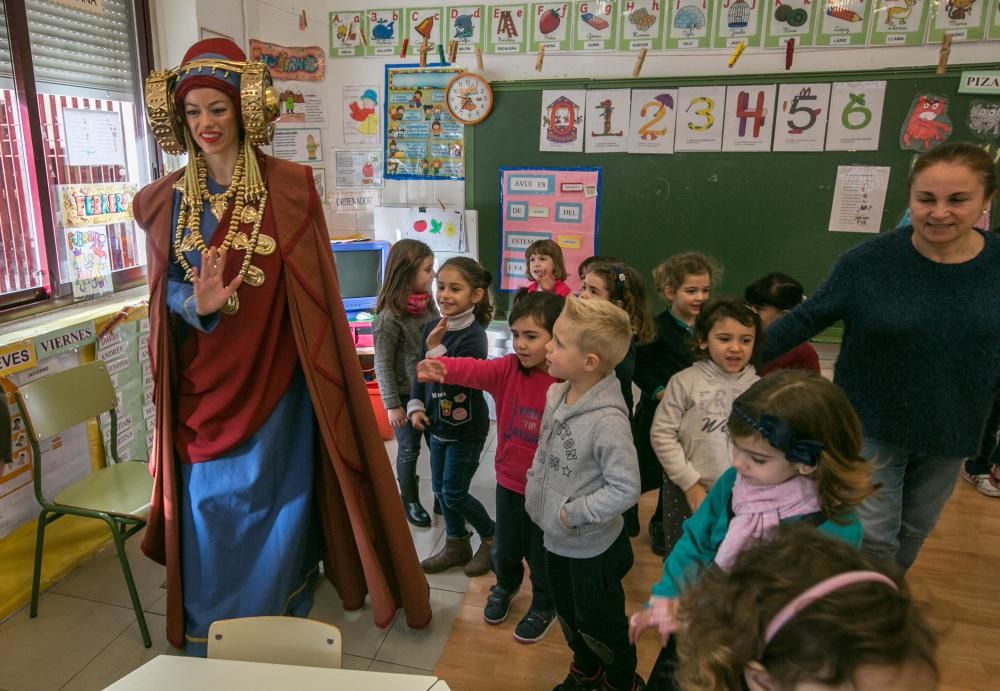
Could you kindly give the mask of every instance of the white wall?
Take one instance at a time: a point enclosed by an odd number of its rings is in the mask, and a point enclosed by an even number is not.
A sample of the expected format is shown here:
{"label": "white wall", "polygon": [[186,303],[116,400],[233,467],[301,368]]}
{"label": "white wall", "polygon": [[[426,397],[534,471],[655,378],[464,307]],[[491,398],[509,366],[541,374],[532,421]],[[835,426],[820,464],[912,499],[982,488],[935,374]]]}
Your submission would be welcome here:
{"label": "white wall", "polygon": [[[246,47],[249,37],[290,46],[317,45],[329,50],[327,18],[330,11],[400,6],[426,7],[435,5],[422,0],[395,2],[391,0],[304,0],[286,5],[280,0],[153,0],[170,31],[158,31],[167,65],[176,65],[187,47],[198,35],[197,25],[232,37]],[[535,55],[503,56],[484,55],[484,75],[492,81],[524,79],[580,78],[589,79],[629,78],[635,63],[636,54],[549,54],[545,56],[543,72],[534,72]],[[784,74],[785,50],[747,49],[734,68],[727,67],[730,51],[713,51],[650,53],[644,62],[641,77]],[[834,71],[871,70],[874,79],[882,69],[937,64],[938,47],[930,45],[917,47],[850,48],[797,48],[792,73]],[[328,58],[325,88],[328,128],[323,132],[329,185],[332,189],[332,149],[342,147],[341,88],[347,85],[384,84],[384,64],[401,62],[398,58]],[[432,205],[439,201],[448,206],[462,207],[465,187],[458,181],[388,181],[382,196],[384,205]],[[1000,59],[1000,42],[955,42],[951,51],[950,64],[985,62]],[[333,229],[347,230],[370,223],[370,218],[328,217]],[[457,63],[476,72],[475,55],[462,55]],[[308,29],[300,32],[298,15],[304,8],[308,19]],[[499,111],[492,117],[511,117]]]}

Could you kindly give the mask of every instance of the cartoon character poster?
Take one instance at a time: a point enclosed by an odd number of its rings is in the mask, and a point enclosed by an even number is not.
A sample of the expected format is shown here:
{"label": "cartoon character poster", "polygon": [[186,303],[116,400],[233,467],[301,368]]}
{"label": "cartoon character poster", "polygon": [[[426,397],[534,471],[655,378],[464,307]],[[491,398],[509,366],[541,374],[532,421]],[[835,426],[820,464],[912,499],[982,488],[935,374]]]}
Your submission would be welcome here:
{"label": "cartoon character poster", "polygon": [[783,47],[789,38],[795,38],[795,48],[813,45],[814,41],[815,14],[818,10],[823,12],[824,3],[820,0],[767,0],[765,5],[767,17],[767,28],[764,40],[764,47],[769,48]]}
{"label": "cartoon character poster", "polygon": [[720,151],[722,147],[723,123],[727,95],[725,86],[679,87],[677,94],[677,116],[674,148],[676,152],[689,151]]}
{"label": "cartoon character poster", "polygon": [[451,117],[445,105],[445,90],[449,81],[462,70],[456,67],[440,67],[418,68],[407,65],[389,65],[386,69],[385,104],[385,135],[384,177],[392,179],[432,178],[463,179],[464,126]]}
{"label": "cartoon character poster", "polygon": [[590,90],[586,91],[585,144],[585,153],[627,152],[631,98],[629,89],[617,90]]}
{"label": "cartoon character poster", "polygon": [[774,106],[776,91],[776,85],[743,85],[727,87],[723,141],[722,151],[742,152],[753,151],[770,151],[775,118]]}
{"label": "cartoon character poster", "polygon": [[928,8],[933,0],[875,0],[875,7],[872,15],[869,45],[922,45],[926,31]]}
{"label": "cartoon character poster", "polygon": [[596,253],[601,176],[601,168],[500,168],[501,245],[499,290],[516,290],[527,285],[534,277],[530,277],[524,251],[535,241],[545,239],[555,241],[562,250],[567,275],[566,282],[574,293],[580,288],[577,268],[583,260]]}
{"label": "cartoon character poster", "polygon": [[371,56],[388,56],[397,55],[401,46],[401,37],[404,33],[402,8],[385,8],[381,9],[371,9],[366,12],[367,23],[365,28],[368,40],[366,55]]}
{"label": "cartoon character poster", "polygon": [[434,54],[437,50],[437,46],[442,43],[443,28],[442,24],[444,13],[441,7],[433,8],[409,8],[405,9],[406,27],[406,36],[409,40],[409,48],[416,57],[422,45],[426,43],[429,61],[434,61]]}
{"label": "cartoon character poster", "polygon": [[548,2],[532,3],[529,21],[531,28],[529,44],[529,52],[535,53],[543,46],[547,52],[566,51],[571,48],[571,35],[572,19],[570,15],[572,6],[571,2],[556,3]]}
{"label": "cartoon character poster", "polygon": [[631,94],[631,102],[628,145],[628,153],[670,154],[674,152],[675,127],[678,98],[677,89],[632,89]]}
{"label": "cartoon character poster", "polygon": [[113,288],[111,274],[111,267],[106,228],[101,226],[78,229],[67,229],[64,236],[67,261],[69,265],[74,298],[94,296],[112,292]]}
{"label": "cartoon character poster", "polygon": [[382,100],[380,96],[381,87],[376,85],[361,86],[343,86],[343,111],[342,115],[343,131],[343,140],[345,144],[356,145],[378,145],[381,131]]}
{"label": "cartoon character poster", "polygon": [[329,13],[329,57],[356,57],[363,56],[365,51],[361,36],[365,30],[363,23],[365,11],[361,10],[345,10]]}
{"label": "cartoon character poster", "polygon": [[900,136],[900,147],[904,150],[911,150],[919,152],[926,152],[943,143],[952,135],[953,127],[948,112],[949,98],[933,94],[916,94],[912,100],[909,112],[902,126]]}
{"label": "cartoon character poster", "polygon": [[708,0],[671,0],[668,6],[666,29],[665,49],[676,49],[707,48],[711,45],[710,36],[715,3]]}
{"label": "cartoon character poster", "polygon": [[870,82],[840,82],[833,85],[831,92],[825,151],[873,151],[878,149],[886,85],[886,81],[874,81]]}
{"label": "cartoon character poster", "polygon": [[489,7],[490,17],[488,52],[494,54],[516,54],[525,52],[528,40],[527,35],[528,30],[527,19],[529,15],[528,4],[516,4],[514,5],[501,5]]}
{"label": "cartoon character poster", "polygon": [[975,100],[970,103],[967,124],[971,133],[979,139],[991,142],[1000,137],[1000,101],[989,102],[979,100]]}
{"label": "cartoon character poster", "polygon": [[823,151],[827,125],[831,85],[827,83],[812,83],[808,84],[779,84],[774,130],[773,151]]}
{"label": "cartoon character poster", "polygon": [[865,45],[868,34],[872,0],[822,0],[818,5],[818,14],[815,45],[832,46],[840,46]]}
{"label": "cartoon character poster", "polygon": [[954,40],[963,40],[976,41],[985,39],[988,10],[990,6],[986,0],[941,0],[932,7],[932,15],[927,39],[928,43],[940,43],[945,34],[950,34]]}
{"label": "cartoon character poster", "polygon": [[659,49],[662,45],[666,9],[664,3],[670,0],[625,0],[621,4],[622,9],[619,36],[619,49],[625,51],[637,51],[642,49],[653,50]]}
{"label": "cartoon character poster", "polygon": [[590,51],[605,51],[614,50],[616,46],[618,14],[615,3],[611,0],[579,0],[573,4],[573,14],[575,25],[574,33],[573,50],[585,52]]}
{"label": "cartoon character poster", "polygon": [[719,0],[715,20],[716,30],[713,37],[712,46],[717,49],[730,49],[742,42],[746,43],[747,47],[760,47],[762,39],[761,30],[762,6],[767,0]]}
{"label": "cartoon character poster", "polygon": [[487,11],[484,5],[476,5],[472,6],[446,7],[447,22],[446,33],[448,38],[447,45],[453,40],[457,41],[457,51],[461,54],[473,54],[478,47],[481,52],[485,50]]}
{"label": "cartoon character poster", "polygon": [[583,90],[543,90],[542,95],[539,151],[559,151],[582,152],[584,145],[584,123],[587,92]]}

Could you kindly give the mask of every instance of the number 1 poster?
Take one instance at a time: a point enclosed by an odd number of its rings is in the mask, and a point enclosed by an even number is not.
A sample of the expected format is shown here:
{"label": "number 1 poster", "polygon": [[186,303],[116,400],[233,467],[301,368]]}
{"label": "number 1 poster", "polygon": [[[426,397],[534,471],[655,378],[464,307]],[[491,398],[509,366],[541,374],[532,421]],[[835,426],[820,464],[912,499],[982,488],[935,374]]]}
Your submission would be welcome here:
{"label": "number 1 poster", "polygon": [[501,221],[500,290],[515,290],[528,285],[533,279],[528,274],[524,252],[534,241],[545,239],[556,241],[563,253],[567,275],[566,282],[575,293],[580,288],[577,267],[586,258],[595,254],[598,227],[601,168],[500,168],[501,193],[500,197]]}

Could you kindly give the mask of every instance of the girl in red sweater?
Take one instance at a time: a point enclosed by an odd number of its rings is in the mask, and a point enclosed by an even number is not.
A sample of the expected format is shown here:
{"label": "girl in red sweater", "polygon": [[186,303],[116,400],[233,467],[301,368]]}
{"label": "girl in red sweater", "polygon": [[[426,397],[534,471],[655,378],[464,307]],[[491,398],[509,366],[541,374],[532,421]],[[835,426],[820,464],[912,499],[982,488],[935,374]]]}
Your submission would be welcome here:
{"label": "girl in red sweater", "polygon": [[[801,303],[804,298],[802,285],[792,277],[779,272],[775,272],[762,277],[746,288],[745,297],[747,304],[757,312],[765,329],[777,318]],[[761,376],[783,369],[800,369],[817,373],[821,373],[818,355],[810,343],[804,342],[782,356],[765,363],[761,371]]]}

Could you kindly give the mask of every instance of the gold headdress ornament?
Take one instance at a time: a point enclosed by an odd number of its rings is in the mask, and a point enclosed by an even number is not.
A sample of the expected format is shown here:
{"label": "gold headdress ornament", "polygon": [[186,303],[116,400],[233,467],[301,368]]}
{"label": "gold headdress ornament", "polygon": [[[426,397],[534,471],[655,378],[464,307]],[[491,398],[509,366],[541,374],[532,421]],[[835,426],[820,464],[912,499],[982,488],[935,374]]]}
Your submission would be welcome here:
{"label": "gold headdress ornament", "polygon": [[[240,273],[246,284],[255,287],[264,283],[264,272],[251,264],[254,254],[271,254],[275,249],[274,239],[259,233],[268,194],[256,160],[255,146],[270,144],[278,111],[277,94],[267,67],[263,63],[212,58],[190,60],[175,69],[155,72],[146,79],[145,94],[147,114],[154,137],[164,151],[174,154],[188,153],[188,161],[182,183],[176,186],[183,194],[175,233],[174,249],[177,261],[185,271],[185,278],[191,281],[192,269],[183,252],[207,249],[199,231],[202,201],[208,201],[213,214],[220,221],[231,200],[235,199],[235,206],[226,236],[220,247],[246,251]],[[193,72],[220,79],[231,85],[230,73],[239,74],[239,91],[243,137],[242,148],[229,188],[221,194],[209,194],[205,184],[206,172],[204,158],[200,156],[175,100],[176,90],[183,77],[189,76]],[[240,305],[235,293],[223,309],[225,314],[234,314]],[[250,238],[237,230],[240,223],[253,224]],[[189,231],[186,237],[183,232],[186,227]]]}

